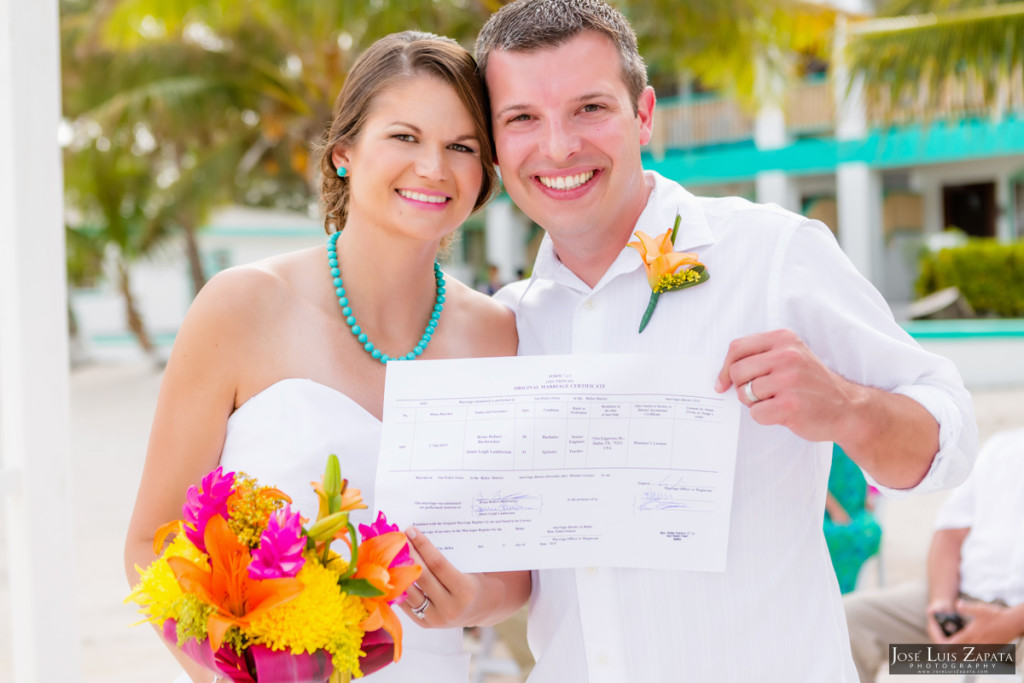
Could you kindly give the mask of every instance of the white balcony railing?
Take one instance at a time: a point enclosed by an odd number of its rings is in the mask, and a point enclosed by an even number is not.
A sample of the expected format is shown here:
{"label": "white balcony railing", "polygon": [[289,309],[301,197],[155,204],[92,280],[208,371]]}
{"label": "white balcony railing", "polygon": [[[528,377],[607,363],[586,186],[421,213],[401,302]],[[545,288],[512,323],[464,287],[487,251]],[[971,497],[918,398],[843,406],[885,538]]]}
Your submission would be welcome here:
{"label": "white balcony railing", "polygon": [[[658,104],[650,148],[657,157],[672,149],[689,149],[751,140],[754,136],[754,114],[735,100],[710,96],[692,99],[671,99]],[[912,92],[895,107],[890,107],[885,101],[869,105],[867,115],[871,127],[928,121],[986,117],[992,113],[985,105],[984,86],[976,80],[951,78],[944,84],[940,106],[927,108],[914,101]],[[828,134],[834,129],[836,106],[833,82],[825,79],[805,82],[789,90],[784,106],[787,130],[793,137]],[[1004,111],[1024,112],[1024,74],[1019,68],[1012,78],[1005,79],[997,94]]]}

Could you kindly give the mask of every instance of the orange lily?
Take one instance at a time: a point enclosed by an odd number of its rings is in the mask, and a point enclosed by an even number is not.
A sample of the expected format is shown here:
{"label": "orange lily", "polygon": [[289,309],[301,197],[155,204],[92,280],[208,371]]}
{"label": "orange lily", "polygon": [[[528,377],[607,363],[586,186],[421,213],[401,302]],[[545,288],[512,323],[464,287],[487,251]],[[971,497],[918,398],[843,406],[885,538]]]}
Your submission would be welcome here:
{"label": "orange lily", "polygon": [[643,231],[636,231],[635,235],[640,240],[629,242],[627,246],[635,248],[640,254],[644,261],[649,282],[653,291],[659,291],[663,278],[676,273],[681,267],[701,265],[695,253],[673,251],[673,230],[669,230],[654,239]]}
{"label": "orange lily", "polygon": [[156,531],[154,535],[153,546],[153,554],[157,556],[161,556],[167,536],[171,534],[181,534],[183,529],[183,524],[182,520],[173,520],[160,526]]}
{"label": "orange lily", "polygon": [[642,231],[635,231],[638,241],[631,241],[626,245],[637,250],[643,260],[652,293],[647,307],[640,322],[639,332],[643,332],[653,313],[659,297],[662,293],[699,285],[710,278],[705,266],[697,259],[697,255],[693,253],[674,251],[674,244],[681,218],[677,213],[673,228],[654,238]]}
{"label": "orange lily", "polygon": [[[257,493],[260,497],[263,497],[273,501],[279,501],[282,503],[290,504],[293,502],[291,496],[276,488],[267,486],[269,487],[260,487]],[[234,505],[243,495],[243,491],[236,489],[229,498],[229,506]]]}
{"label": "orange lily", "polygon": [[348,479],[341,479],[339,462],[336,455],[330,453],[321,482],[310,482],[319,499],[318,520],[323,519],[331,514],[358,509],[366,509],[360,490],[348,487]]}
{"label": "orange lily", "polygon": [[310,482],[318,496],[319,500],[318,519],[326,517],[333,513],[367,508],[362,498],[361,490],[347,486],[347,480],[342,480],[345,487],[341,490],[339,498],[335,498],[336,504],[339,506],[337,510],[330,510],[331,506],[331,496],[326,493],[322,484],[315,482]]}
{"label": "orange lily", "polygon": [[317,519],[308,530],[308,535],[316,544],[317,551],[323,553],[323,563],[328,563],[328,548],[331,540],[342,539],[351,547],[348,537],[349,533],[355,534],[350,525],[347,513],[352,510],[366,509],[360,490],[348,487],[348,480],[341,478],[339,461],[336,455],[330,453],[321,482],[310,482],[319,500]]}
{"label": "orange lily", "polygon": [[359,626],[366,631],[373,631],[383,627],[395,642],[394,661],[398,661],[401,656],[402,627],[390,604],[399,598],[415,580],[419,578],[422,568],[417,565],[396,566],[392,568],[391,563],[406,545],[407,539],[402,532],[389,532],[369,538],[360,543],[356,571],[353,578],[364,579],[384,594],[378,596],[361,598],[369,616]]}
{"label": "orange lily", "polygon": [[209,556],[209,566],[204,567],[182,557],[171,557],[166,559],[183,591],[196,595],[204,602],[215,607],[209,617],[207,628],[211,646],[215,650],[219,649],[229,628],[234,625],[244,628],[255,618],[298,595],[303,590],[303,584],[296,578],[256,580],[249,577],[247,569],[251,560],[249,548],[237,539],[222,516],[215,515],[207,522],[204,538]]}

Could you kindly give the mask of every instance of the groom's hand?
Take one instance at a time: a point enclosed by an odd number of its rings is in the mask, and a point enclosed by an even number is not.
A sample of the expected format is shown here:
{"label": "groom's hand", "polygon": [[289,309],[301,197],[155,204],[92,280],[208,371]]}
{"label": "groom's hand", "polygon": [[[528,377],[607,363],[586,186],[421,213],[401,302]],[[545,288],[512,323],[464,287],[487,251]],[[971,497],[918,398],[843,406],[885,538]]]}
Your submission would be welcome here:
{"label": "groom's hand", "polygon": [[838,423],[846,415],[851,403],[859,399],[865,388],[847,380],[826,367],[795,333],[787,328],[738,338],[731,343],[714,387],[720,394],[733,385],[741,402],[750,407],[751,417],[760,424],[784,426],[807,441],[836,441]]}
{"label": "groom's hand", "polygon": [[920,483],[928,472],[939,445],[939,425],[923,405],[908,396],[853,382],[828,369],[792,330],[781,329],[735,339],[730,345],[714,387],[721,393],[733,386],[741,402],[750,407],[750,415],[759,424],[784,426],[803,439],[812,442],[834,442],[879,484],[895,489],[909,489]]}

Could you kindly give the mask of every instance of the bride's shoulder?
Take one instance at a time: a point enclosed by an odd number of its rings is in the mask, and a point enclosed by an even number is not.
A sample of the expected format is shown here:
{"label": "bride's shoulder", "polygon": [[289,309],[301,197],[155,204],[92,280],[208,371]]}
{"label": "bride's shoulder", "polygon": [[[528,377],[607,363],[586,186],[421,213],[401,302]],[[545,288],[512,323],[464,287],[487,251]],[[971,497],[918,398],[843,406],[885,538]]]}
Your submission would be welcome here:
{"label": "bride's shoulder", "polygon": [[281,314],[293,309],[298,299],[303,296],[304,279],[316,259],[316,249],[305,249],[276,256],[245,264],[230,267],[217,273],[209,280],[196,297],[188,314],[218,320],[223,324],[230,325],[235,322],[248,326],[258,322],[263,319],[276,320]]}

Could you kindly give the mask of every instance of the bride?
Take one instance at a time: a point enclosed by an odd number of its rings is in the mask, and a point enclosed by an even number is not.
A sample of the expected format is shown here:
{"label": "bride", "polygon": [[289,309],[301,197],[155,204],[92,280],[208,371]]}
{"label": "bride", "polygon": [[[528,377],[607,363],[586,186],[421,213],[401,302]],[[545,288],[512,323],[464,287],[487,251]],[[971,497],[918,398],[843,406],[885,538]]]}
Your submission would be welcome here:
{"label": "bride", "polygon": [[[353,523],[370,523],[386,364],[418,359],[515,355],[517,343],[513,314],[483,295],[445,276],[436,263],[437,254],[459,225],[490,198],[496,182],[488,130],[488,109],[472,57],[453,40],[407,31],[386,37],[371,46],[353,67],[338,98],[321,165],[327,243],[221,272],[199,293],[182,324],[164,374],[138,495],[126,540],[125,559],[129,581],[138,579],[134,567],[151,563],[154,531],[168,520],[180,519],[186,490],[217,465],[249,474],[288,493],[305,518],[315,519],[318,504],[309,482],[318,480],[328,453],[338,454],[344,476],[362,490],[369,509],[353,514]],[[495,623],[520,607],[529,594],[529,573],[462,574],[450,567],[422,535],[415,542],[430,562],[415,554],[425,571],[403,606],[403,658],[371,676],[378,681],[467,681],[469,656],[462,652],[462,626]],[[187,674],[178,680],[208,683],[214,676],[174,651]]]}

